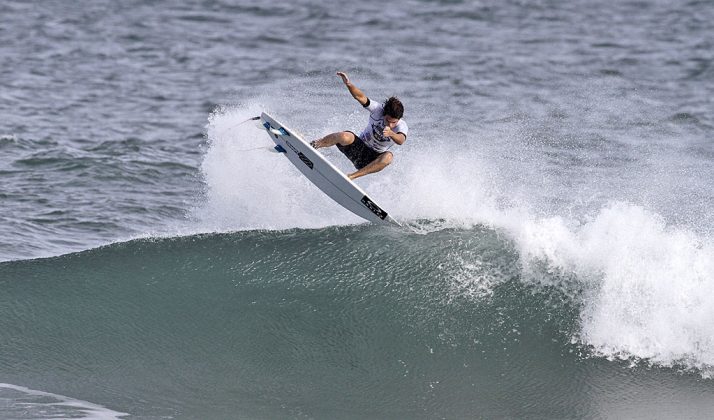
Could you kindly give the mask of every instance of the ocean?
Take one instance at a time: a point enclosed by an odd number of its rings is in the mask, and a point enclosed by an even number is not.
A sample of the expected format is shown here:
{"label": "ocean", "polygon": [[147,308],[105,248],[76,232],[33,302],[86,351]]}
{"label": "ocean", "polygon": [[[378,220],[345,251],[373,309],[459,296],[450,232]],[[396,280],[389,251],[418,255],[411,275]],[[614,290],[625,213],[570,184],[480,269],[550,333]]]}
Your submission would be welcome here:
{"label": "ocean", "polygon": [[[403,2],[239,1],[3,1],[0,6],[0,419],[707,419],[714,410],[714,47],[711,28],[714,6],[710,1],[509,1],[408,0]],[[393,147],[394,162],[383,171],[356,180],[403,228],[367,224],[327,198],[271,147],[270,137],[245,120],[266,111],[312,140],[334,131],[363,129],[368,117],[334,73],[342,71],[375,102],[399,95],[410,130],[406,144]],[[335,148],[319,150],[345,173],[353,169]]]}

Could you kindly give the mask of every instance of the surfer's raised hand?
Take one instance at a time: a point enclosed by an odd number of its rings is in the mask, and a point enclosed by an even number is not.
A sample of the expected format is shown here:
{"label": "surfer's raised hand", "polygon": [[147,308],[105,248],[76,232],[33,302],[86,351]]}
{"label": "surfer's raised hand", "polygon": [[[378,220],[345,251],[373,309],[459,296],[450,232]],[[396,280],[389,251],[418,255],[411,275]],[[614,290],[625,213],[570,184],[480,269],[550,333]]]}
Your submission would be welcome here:
{"label": "surfer's raised hand", "polygon": [[347,85],[351,82],[350,81],[346,73],[342,72],[337,72],[336,74],[340,77],[345,85]]}
{"label": "surfer's raised hand", "polygon": [[365,94],[361,90],[351,83],[346,73],[342,72],[335,73],[340,77],[352,96],[363,106],[368,106],[369,100]]}
{"label": "surfer's raised hand", "polygon": [[384,127],[383,134],[384,136],[390,138],[395,134],[391,128],[392,127],[386,126]]}

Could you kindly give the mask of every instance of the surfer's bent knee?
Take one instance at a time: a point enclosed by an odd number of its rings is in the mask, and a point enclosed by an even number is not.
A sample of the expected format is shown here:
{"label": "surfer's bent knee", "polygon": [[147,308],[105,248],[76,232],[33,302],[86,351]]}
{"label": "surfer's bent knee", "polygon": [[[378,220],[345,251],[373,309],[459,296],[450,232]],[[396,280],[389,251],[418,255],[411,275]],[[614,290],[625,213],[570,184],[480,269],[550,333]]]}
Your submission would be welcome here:
{"label": "surfer's bent knee", "polygon": [[356,135],[350,131],[344,131],[339,133],[339,142],[342,146],[346,146],[350,145],[355,141],[356,137]]}
{"label": "surfer's bent knee", "polygon": [[382,154],[379,159],[380,159],[380,161],[386,165],[388,165],[392,162],[393,158],[393,156],[392,152],[387,151]]}

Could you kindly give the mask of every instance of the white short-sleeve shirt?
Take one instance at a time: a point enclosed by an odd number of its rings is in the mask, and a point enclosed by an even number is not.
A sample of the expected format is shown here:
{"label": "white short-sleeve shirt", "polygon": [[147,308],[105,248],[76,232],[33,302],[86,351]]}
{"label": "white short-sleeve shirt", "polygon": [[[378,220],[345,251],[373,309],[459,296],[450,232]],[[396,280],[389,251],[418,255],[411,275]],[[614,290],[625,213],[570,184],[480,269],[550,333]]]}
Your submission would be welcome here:
{"label": "white short-sleeve shirt", "polygon": [[[383,135],[383,131],[385,127],[384,112],[384,108],[383,104],[373,102],[368,99],[368,104],[364,107],[370,111],[369,123],[360,135],[361,140],[369,147],[374,150],[381,153],[387,151],[394,143],[392,139]],[[396,126],[391,130],[397,133],[402,133],[406,137],[408,134],[408,126],[404,120],[400,119]]]}

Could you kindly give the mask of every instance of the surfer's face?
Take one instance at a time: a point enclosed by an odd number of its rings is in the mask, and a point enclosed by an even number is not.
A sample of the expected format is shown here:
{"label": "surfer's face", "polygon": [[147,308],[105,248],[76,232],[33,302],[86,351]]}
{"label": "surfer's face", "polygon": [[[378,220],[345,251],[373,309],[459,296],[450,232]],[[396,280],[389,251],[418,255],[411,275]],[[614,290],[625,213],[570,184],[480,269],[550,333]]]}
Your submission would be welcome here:
{"label": "surfer's face", "polygon": [[384,118],[386,126],[387,124],[390,128],[394,128],[397,124],[399,122],[399,118],[395,118],[388,115],[385,115]]}

